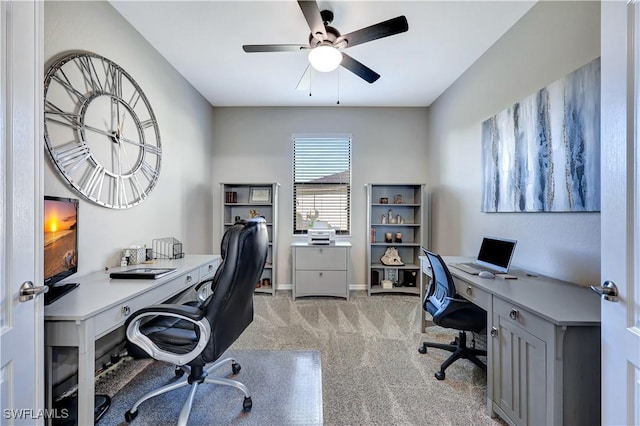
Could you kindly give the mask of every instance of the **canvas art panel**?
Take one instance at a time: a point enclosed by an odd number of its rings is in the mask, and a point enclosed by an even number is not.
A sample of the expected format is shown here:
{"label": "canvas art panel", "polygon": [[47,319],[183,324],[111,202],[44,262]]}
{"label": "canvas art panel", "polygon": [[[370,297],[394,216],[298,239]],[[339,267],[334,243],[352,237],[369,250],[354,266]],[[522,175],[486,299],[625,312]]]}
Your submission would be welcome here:
{"label": "canvas art panel", "polygon": [[600,211],[600,57],[488,119],[482,123],[483,212],[581,212]]}

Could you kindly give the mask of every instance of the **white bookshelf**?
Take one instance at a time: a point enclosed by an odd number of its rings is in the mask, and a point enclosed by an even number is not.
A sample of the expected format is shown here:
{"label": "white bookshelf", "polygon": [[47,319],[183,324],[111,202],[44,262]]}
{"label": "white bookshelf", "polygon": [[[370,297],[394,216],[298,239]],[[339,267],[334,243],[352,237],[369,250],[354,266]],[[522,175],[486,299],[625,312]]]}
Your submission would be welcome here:
{"label": "white bookshelf", "polygon": [[269,237],[269,246],[266,264],[259,283],[256,283],[256,292],[275,295],[277,283],[277,216],[278,183],[222,183],[222,204],[223,208],[222,217],[222,234],[239,219],[250,219],[252,211],[265,218]]}
{"label": "white bookshelf", "polygon": [[[369,295],[380,293],[402,293],[419,295],[420,291],[419,287],[421,247],[428,248],[429,227],[428,212],[428,202],[424,184],[367,184],[367,242],[366,246],[367,264],[367,287]],[[389,247],[395,247],[404,265],[384,265],[380,260]],[[393,283],[392,288],[383,288],[382,283],[383,279],[390,279]],[[390,236],[392,241],[386,241],[386,236]]]}

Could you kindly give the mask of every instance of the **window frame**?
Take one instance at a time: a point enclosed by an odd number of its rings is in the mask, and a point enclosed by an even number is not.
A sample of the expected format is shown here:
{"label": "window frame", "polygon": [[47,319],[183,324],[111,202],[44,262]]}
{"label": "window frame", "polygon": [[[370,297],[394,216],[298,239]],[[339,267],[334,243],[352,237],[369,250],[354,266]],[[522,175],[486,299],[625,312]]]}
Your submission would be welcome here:
{"label": "window frame", "polygon": [[295,147],[296,139],[343,139],[348,140],[349,148],[349,181],[347,187],[347,230],[336,230],[336,235],[343,237],[351,236],[352,228],[352,203],[353,171],[353,150],[354,142],[352,134],[346,133],[304,133],[300,134],[291,134],[291,165],[292,199],[291,203],[292,211],[292,232],[294,237],[307,236],[308,230],[296,230],[296,193],[295,170]]}

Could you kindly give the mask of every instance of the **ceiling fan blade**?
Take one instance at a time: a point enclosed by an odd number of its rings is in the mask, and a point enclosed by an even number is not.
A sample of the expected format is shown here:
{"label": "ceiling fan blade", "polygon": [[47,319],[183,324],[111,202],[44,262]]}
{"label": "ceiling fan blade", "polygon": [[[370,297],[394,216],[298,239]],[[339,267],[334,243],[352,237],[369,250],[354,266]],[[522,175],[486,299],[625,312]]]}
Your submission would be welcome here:
{"label": "ceiling fan blade", "polygon": [[373,83],[379,79],[381,76],[374,71],[358,61],[354,59],[350,56],[342,52],[343,57],[342,60],[341,65],[345,68],[369,83]]}
{"label": "ceiling fan blade", "polygon": [[243,45],[242,47],[244,51],[248,53],[263,52],[281,52],[298,51],[310,48],[308,45],[288,44],[273,44],[271,45]]}
{"label": "ceiling fan blade", "polygon": [[311,66],[312,65],[308,64],[299,81],[296,87],[296,90],[301,90],[308,91],[310,87],[311,81]]}
{"label": "ceiling fan blade", "polygon": [[408,30],[408,23],[405,16],[400,16],[380,23],[340,36],[336,42],[337,43],[343,40],[347,40],[348,44],[347,47],[352,47],[359,44],[405,32]]}
{"label": "ceiling fan blade", "polygon": [[305,18],[310,28],[312,34],[320,41],[324,41],[327,37],[325,26],[321,15],[320,10],[316,1],[304,0],[298,0],[299,7],[300,7]]}

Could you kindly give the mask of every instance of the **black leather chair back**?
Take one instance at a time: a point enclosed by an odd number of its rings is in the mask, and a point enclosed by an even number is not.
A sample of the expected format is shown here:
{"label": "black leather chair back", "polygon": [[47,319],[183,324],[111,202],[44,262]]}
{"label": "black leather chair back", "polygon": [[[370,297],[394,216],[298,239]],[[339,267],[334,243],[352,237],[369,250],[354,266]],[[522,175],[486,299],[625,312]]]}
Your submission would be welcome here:
{"label": "black leather chair back", "polygon": [[211,325],[212,335],[206,348],[199,357],[202,362],[207,363],[214,361],[235,341],[253,320],[253,297],[256,285],[262,273],[267,256],[268,246],[268,234],[265,220],[260,218],[249,220],[241,221],[228,228],[223,237],[221,248],[222,262],[215,275],[212,284],[212,293],[205,301],[203,305],[206,317]]}

